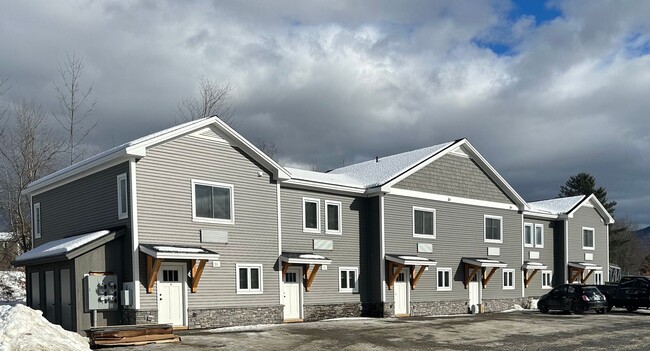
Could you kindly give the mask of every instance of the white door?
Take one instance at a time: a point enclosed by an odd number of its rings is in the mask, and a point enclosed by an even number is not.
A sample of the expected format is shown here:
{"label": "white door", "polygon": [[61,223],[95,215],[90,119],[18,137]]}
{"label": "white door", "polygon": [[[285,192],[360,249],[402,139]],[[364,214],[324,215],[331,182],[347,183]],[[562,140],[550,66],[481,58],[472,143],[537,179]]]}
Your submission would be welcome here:
{"label": "white door", "polygon": [[481,303],[480,298],[480,288],[481,290],[480,282],[480,270],[472,277],[469,283],[468,289],[469,293],[469,309],[470,313],[478,313],[480,307],[477,305]]}
{"label": "white door", "polygon": [[285,273],[283,290],[284,320],[297,320],[301,319],[301,311],[302,307],[301,298],[302,268],[298,267],[296,268],[291,268]]}
{"label": "white door", "polygon": [[184,309],[185,304],[184,300],[185,296],[184,292],[185,286],[185,267],[181,264],[162,264],[159,271],[157,284],[158,300],[158,323],[169,323],[175,326],[184,326]]}
{"label": "white door", "polygon": [[400,272],[394,284],[395,315],[408,315],[408,284],[407,277],[405,272]]}

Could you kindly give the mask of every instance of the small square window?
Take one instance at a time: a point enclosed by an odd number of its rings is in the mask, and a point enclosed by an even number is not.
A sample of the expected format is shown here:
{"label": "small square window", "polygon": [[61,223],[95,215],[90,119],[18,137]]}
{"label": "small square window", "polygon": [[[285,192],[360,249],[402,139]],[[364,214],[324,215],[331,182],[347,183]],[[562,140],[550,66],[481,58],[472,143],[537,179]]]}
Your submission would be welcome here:
{"label": "small square window", "polygon": [[542,271],[542,289],[551,289],[552,287],[552,271]]}
{"label": "small square window", "polygon": [[452,272],[451,268],[437,268],[437,290],[442,291],[450,291],[452,290],[451,279]]}
{"label": "small square window", "polygon": [[341,203],[332,201],[325,201],[326,229],[326,234],[341,234]]}
{"label": "small square window", "polygon": [[590,250],[594,250],[595,248],[595,233],[593,228],[584,228],[583,226],[582,230],[583,236],[582,234],[583,239],[582,244],[584,249]]}
{"label": "small square window", "polygon": [[515,271],[511,269],[504,269],[503,272],[503,289],[515,289],[515,279],[514,275]]}
{"label": "small square window", "polygon": [[494,243],[503,243],[502,230],[502,217],[485,215],[484,218],[485,225],[484,228],[484,241]]}
{"label": "small square window", "polygon": [[237,294],[260,294],[263,292],[262,287],[262,270],[263,266],[259,265],[237,264],[236,267]]}
{"label": "small square window", "polygon": [[534,239],[535,243],[535,247],[543,248],[544,246],[544,230],[543,225],[539,224],[535,224],[535,235]]}
{"label": "small square window", "polygon": [[303,198],[303,231],[305,232],[320,233],[320,199]]}
{"label": "small square window", "polygon": [[527,247],[533,247],[533,224],[529,223],[525,223],[524,228],[524,246]]}
{"label": "small square window", "polygon": [[435,238],[436,232],[435,224],[436,218],[436,213],[435,209],[424,208],[418,207],[413,207],[413,237]]}
{"label": "small square window", "polygon": [[358,268],[354,267],[339,267],[339,292],[358,292]]}

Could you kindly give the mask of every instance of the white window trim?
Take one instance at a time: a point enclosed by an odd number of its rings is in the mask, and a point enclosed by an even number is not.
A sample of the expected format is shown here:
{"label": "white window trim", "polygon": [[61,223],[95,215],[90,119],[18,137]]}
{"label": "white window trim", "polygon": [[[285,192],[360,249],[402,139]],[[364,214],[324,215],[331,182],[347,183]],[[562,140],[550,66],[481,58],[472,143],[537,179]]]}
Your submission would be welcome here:
{"label": "white window trim", "polygon": [[[118,209],[118,219],[127,219],[129,215],[128,192],[128,181],[126,175],[126,173],[122,173],[117,176],[117,187]],[[122,208],[122,198],[121,185],[121,181],[125,181],[126,201],[126,208]]]}
{"label": "white window trim", "polygon": [[[533,223],[524,223],[524,230],[523,237],[524,247],[534,247],[534,241],[535,243],[534,236],[534,227]],[[531,231],[531,243],[527,244],[526,241],[526,228],[528,228],[529,227]]]}
{"label": "white window trim", "polygon": [[[453,287],[452,280],[452,269],[450,268],[437,268],[436,273],[436,280],[437,291],[452,291],[452,285]],[[440,282],[438,278],[438,272],[448,272],[449,276],[447,277],[449,278],[448,283],[448,287],[441,286]]]}
{"label": "white window trim", "polygon": [[[339,285],[339,292],[344,293],[356,293],[358,292],[359,284],[359,271],[358,267],[339,267],[339,273],[338,277]],[[341,279],[340,279],[342,270],[343,271],[354,271],[355,273],[355,288],[343,288],[341,285]],[[349,280],[349,276],[348,274],[348,278]]]}
{"label": "white window trim", "polygon": [[[595,229],[590,227],[582,227],[581,233],[582,249],[587,250],[595,250],[595,240],[596,238]],[[585,230],[589,230],[592,232],[593,238],[593,245],[594,246],[590,247],[585,246],[584,237],[584,232]]]}
{"label": "white window trim", "polygon": [[[544,246],[545,235],[544,232],[544,226],[541,224],[535,224],[534,227],[533,235],[533,239],[534,247],[539,248],[543,248]],[[537,228],[540,228],[541,230],[541,244],[538,244],[537,241]]]}
{"label": "white window trim", "polygon": [[[320,199],[304,197],[302,199],[302,216],[303,232],[310,233],[321,233],[321,229],[320,224],[321,226],[320,209]],[[317,214],[316,218],[317,228],[306,228],[305,205],[308,202],[317,203]]]}
{"label": "white window trim", "polygon": [[[191,180],[192,202],[192,214],[194,222],[214,223],[223,224],[234,224],[235,222],[234,185],[229,184],[207,181],[193,179]],[[230,210],[231,219],[229,220],[211,218],[197,217],[196,214],[196,202],[195,191],[196,185],[201,185],[215,187],[225,188],[229,188],[230,192]]]}
{"label": "white window trim", "polygon": [[[39,203],[35,203],[33,206],[33,218],[32,222],[33,228],[34,238],[37,239],[41,238],[42,232],[42,221],[41,208],[40,201]],[[38,227],[36,224],[38,221]]]}
{"label": "white window trim", "polygon": [[[418,238],[422,238],[435,239],[436,237],[436,223],[437,221],[436,210],[431,208],[417,207],[414,206],[412,209],[412,229],[413,237]],[[432,235],[424,234],[419,234],[415,232],[415,210],[425,212],[429,212],[433,214],[433,233]]]}
{"label": "white window trim", "polygon": [[[541,287],[543,289],[552,289],[553,270],[542,270],[541,273],[542,278]],[[549,285],[544,285],[544,278],[543,278],[545,274],[548,274],[549,276]]]}
{"label": "white window trim", "polygon": [[[515,269],[503,269],[502,271],[502,280],[503,290],[514,290],[516,285]],[[503,276],[508,273],[511,274],[512,278],[512,285],[510,286],[506,286],[506,281],[503,277]]]}
{"label": "white window trim", "polygon": [[[503,218],[500,216],[488,215],[484,215],[483,227],[484,231],[484,242],[489,243],[503,243]],[[491,239],[487,239],[486,236],[486,219],[489,219],[487,218],[494,219],[498,219],[500,222],[500,240]]]}
{"label": "white window trim", "polygon": [[[237,294],[263,294],[263,264],[236,264],[236,290]],[[248,275],[248,289],[240,289],[239,282],[240,273],[238,272],[243,268],[249,269],[250,272],[250,268],[259,268],[259,289],[251,289],[251,277],[250,273]]]}
{"label": "white window trim", "polygon": [[[326,200],[325,203],[325,229],[326,227],[325,233],[328,234],[342,234],[342,206],[341,202]],[[329,215],[328,205],[333,205],[337,206],[338,210],[337,212],[338,220],[339,227],[338,230],[330,230],[329,227],[329,223],[328,219],[330,214]],[[303,211],[304,209],[304,204],[303,206]]]}
{"label": "white window trim", "polygon": [[[593,281],[594,279],[594,284],[599,285],[603,285],[603,273],[601,272],[594,272],[594,276]],[[598,275],[600,278],[600,282],[598,282],[596,278]]]}

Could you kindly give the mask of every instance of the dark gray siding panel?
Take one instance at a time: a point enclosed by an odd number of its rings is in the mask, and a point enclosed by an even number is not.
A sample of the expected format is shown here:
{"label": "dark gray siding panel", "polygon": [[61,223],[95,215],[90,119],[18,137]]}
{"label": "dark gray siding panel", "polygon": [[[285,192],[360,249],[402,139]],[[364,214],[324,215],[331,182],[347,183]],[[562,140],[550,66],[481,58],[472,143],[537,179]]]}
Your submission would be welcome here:
{"label": "dark gray siding panel", "polygon": [[[554,239],[555,235],[556,221],[543,220],[537,219],[525,218],[523,222],[533,224],[533,236],[534,234],[534,225],[543,225],[544,240],[543,247],[524,247],[524,261],[528,261],[539,262],[548,266],[547,270],[552,270],[555,275],[554,266]],[[547,293],[550,289],[542,289],[542,273],[538,271],[531,281],[528,288],[525,289],[525,295],[537,297]],[[539,253],[539,259],[530,259],[530,252],[535,252]],[[560,221],[558,225],[563,225]],[[522,241],[523,239],[523,231],[522,233]]]}
{"label": "dark gray siding panel", "polygon": [[567,278],[566,275],[566,271],[565,260],[566,256],[565,247],[566,240],[565,235],[566,230],[565,229],[566,221],[557,221],[555,226],[554,235],[554,258],[553,281],[554,286],[560,285],[565,283]]}
{"label": "dark gray siding panel", "polygon": [[[283,187],[281,192],[282,214],[282,250],[288,252],[313,252],[331,259],[333,263],[324,271],[319,271],[312,286],[312,291],[304,293],[304,301],[305,305],[314,304],[341,303],[361,303],[361,295],[367,295],[368,284],[360,284],[359,293],[339,293],[339,267],[358,267],[360,278],[368,275],[367,259],[360,259],[368,256],[365,248],[361,247],[361,233],[367,232],[367,199],[287,188]],[[320,233],[303,233],[302,216],[303,197],[315,198],[320,200]],[[325,234],[325,200],[341,202],[342,210],[342,234]],[[313,239],[320,239],[333,240],[333,251],[313,249]]]}
{"label": "dark gray siding panel", "polygon": [[[147,156],[137,163],[138,218],[140,243],[191,245],[200,245],[221,254],[221,267],[206,266],[196,293],[188,294],[190,309],[228,306],[246,306],[279,304],[279,273],[274,269],[278,257],[277,186],[270,178],[269,174],[237,149],[227,143],[186,135],[147,150]],[[218,224],[193,221],[191,179],[230,184],[234,186],[234,224]],[[263,264],[263,294],[244,295],[236,293],[236,264]],[[141,306],[142,310],[157,310],[156,293],[147,294],[144,289],[145,266],[144,255],[140,255]],[[228,244],[202,243],[200,231],[205,229],[228,231]]]}
{"label": "dark gray siding panel", "polygon": [[[607,227],[600,215],[593,207],[582,206],[574,214],[573,218],[568,219],[568,223],[569,229],[568,233],[569,253],[568,257],[570,262],[591,262],[603,267],[603,279],[605,282],[608,278],[607,257]],[[595,246],[595,250],[584,250],[582,244],[582,227],[594,228],[595,232],[594,236]],[[586,261],[584,255],[588,253],[593,254],[593,261]],[[594,284],[593,274],[586,283]]]}
{"label": "dark gray siding panel", "polygon": [[[462,257],[487,257],[488,247],[500,247],[500,256],[489,256],[509,264],[507,269],[515,269],[515,290],[502,290],[502,270],[497,270],[483,293],[483,299],[515,298],[522,297],[521,246],[522,215],[515,211],[489,208],[391,195],[385,195],[385,246],[386,254],[405,254],[422,256],[438,261],[437,267],[453,269],[453,291],[437,291],[435,267],[424,273],[415,290],[410,291],[411,302],[420,302],[442,300],[457,300],[468,299],[468,292],[463,286],[464,268],[461,262]],[[413,205],[436,209],[436,239],[413,238],[412,225],[412,209]],[[503,244],[484,243],[484,215],[502,216],[503,222]],[[417,254],[417,243],[433,243],[433,254]],[[392,290],[387,290],[387,302],[393,302]]]}
{"label": "dark gray siding panel", "polygon": [[396,188],[417,191],[474,199],[504,203],[514,203],[508,197],[487,175],[471,158],[448,154],[433,162],[395,185]]}
{"label": "dark gray siding panel", "polygon": [[368,229],[366,233],[361,232],[362,238],[362,246],[368,249],[363,251],[367,252],[368,268],[368,272],[363,276],[364,282],[367,286],[368,296],[366,297],[362,296],[363,302],[381,302],[381,291],[382,285],[380,268],[381,264],[380,247],[381,243],[380,228],[380,213],[379,196],[368,198]]}

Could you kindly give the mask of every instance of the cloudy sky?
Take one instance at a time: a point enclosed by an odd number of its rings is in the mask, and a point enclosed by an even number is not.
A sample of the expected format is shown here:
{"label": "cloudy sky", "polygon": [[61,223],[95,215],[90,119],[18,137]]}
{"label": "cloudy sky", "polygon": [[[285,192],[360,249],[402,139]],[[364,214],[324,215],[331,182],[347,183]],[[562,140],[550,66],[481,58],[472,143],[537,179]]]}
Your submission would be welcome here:
{"label": "cloudy sky", "polygon": [[528,201],[554,197],[569,176],[586,170],[608,189],[610,199],[618,201],[617,216],[628,216],[642,225],[650,225],[650,117],[650,1],[550,1],[538,4],[526,1],[278,1],[0,1],[0,9],[0,77],[9,77],[13,87],[4,97],[5,103],[25,97],[32,98],[54,112],[57,107],[53,82],[58,80],[57,64],[72,50],[85,59],[84,83],[94,82],[98,124],[90,141],[95,149],[104,149],[169,126],[170,114],[181,98],[197,94],[197,83],[203,76],[221,84],[231,84],[236,110],[235,128],[252,141],[259,138],[275,142],[285,164],[324,169],[466,137]]}

